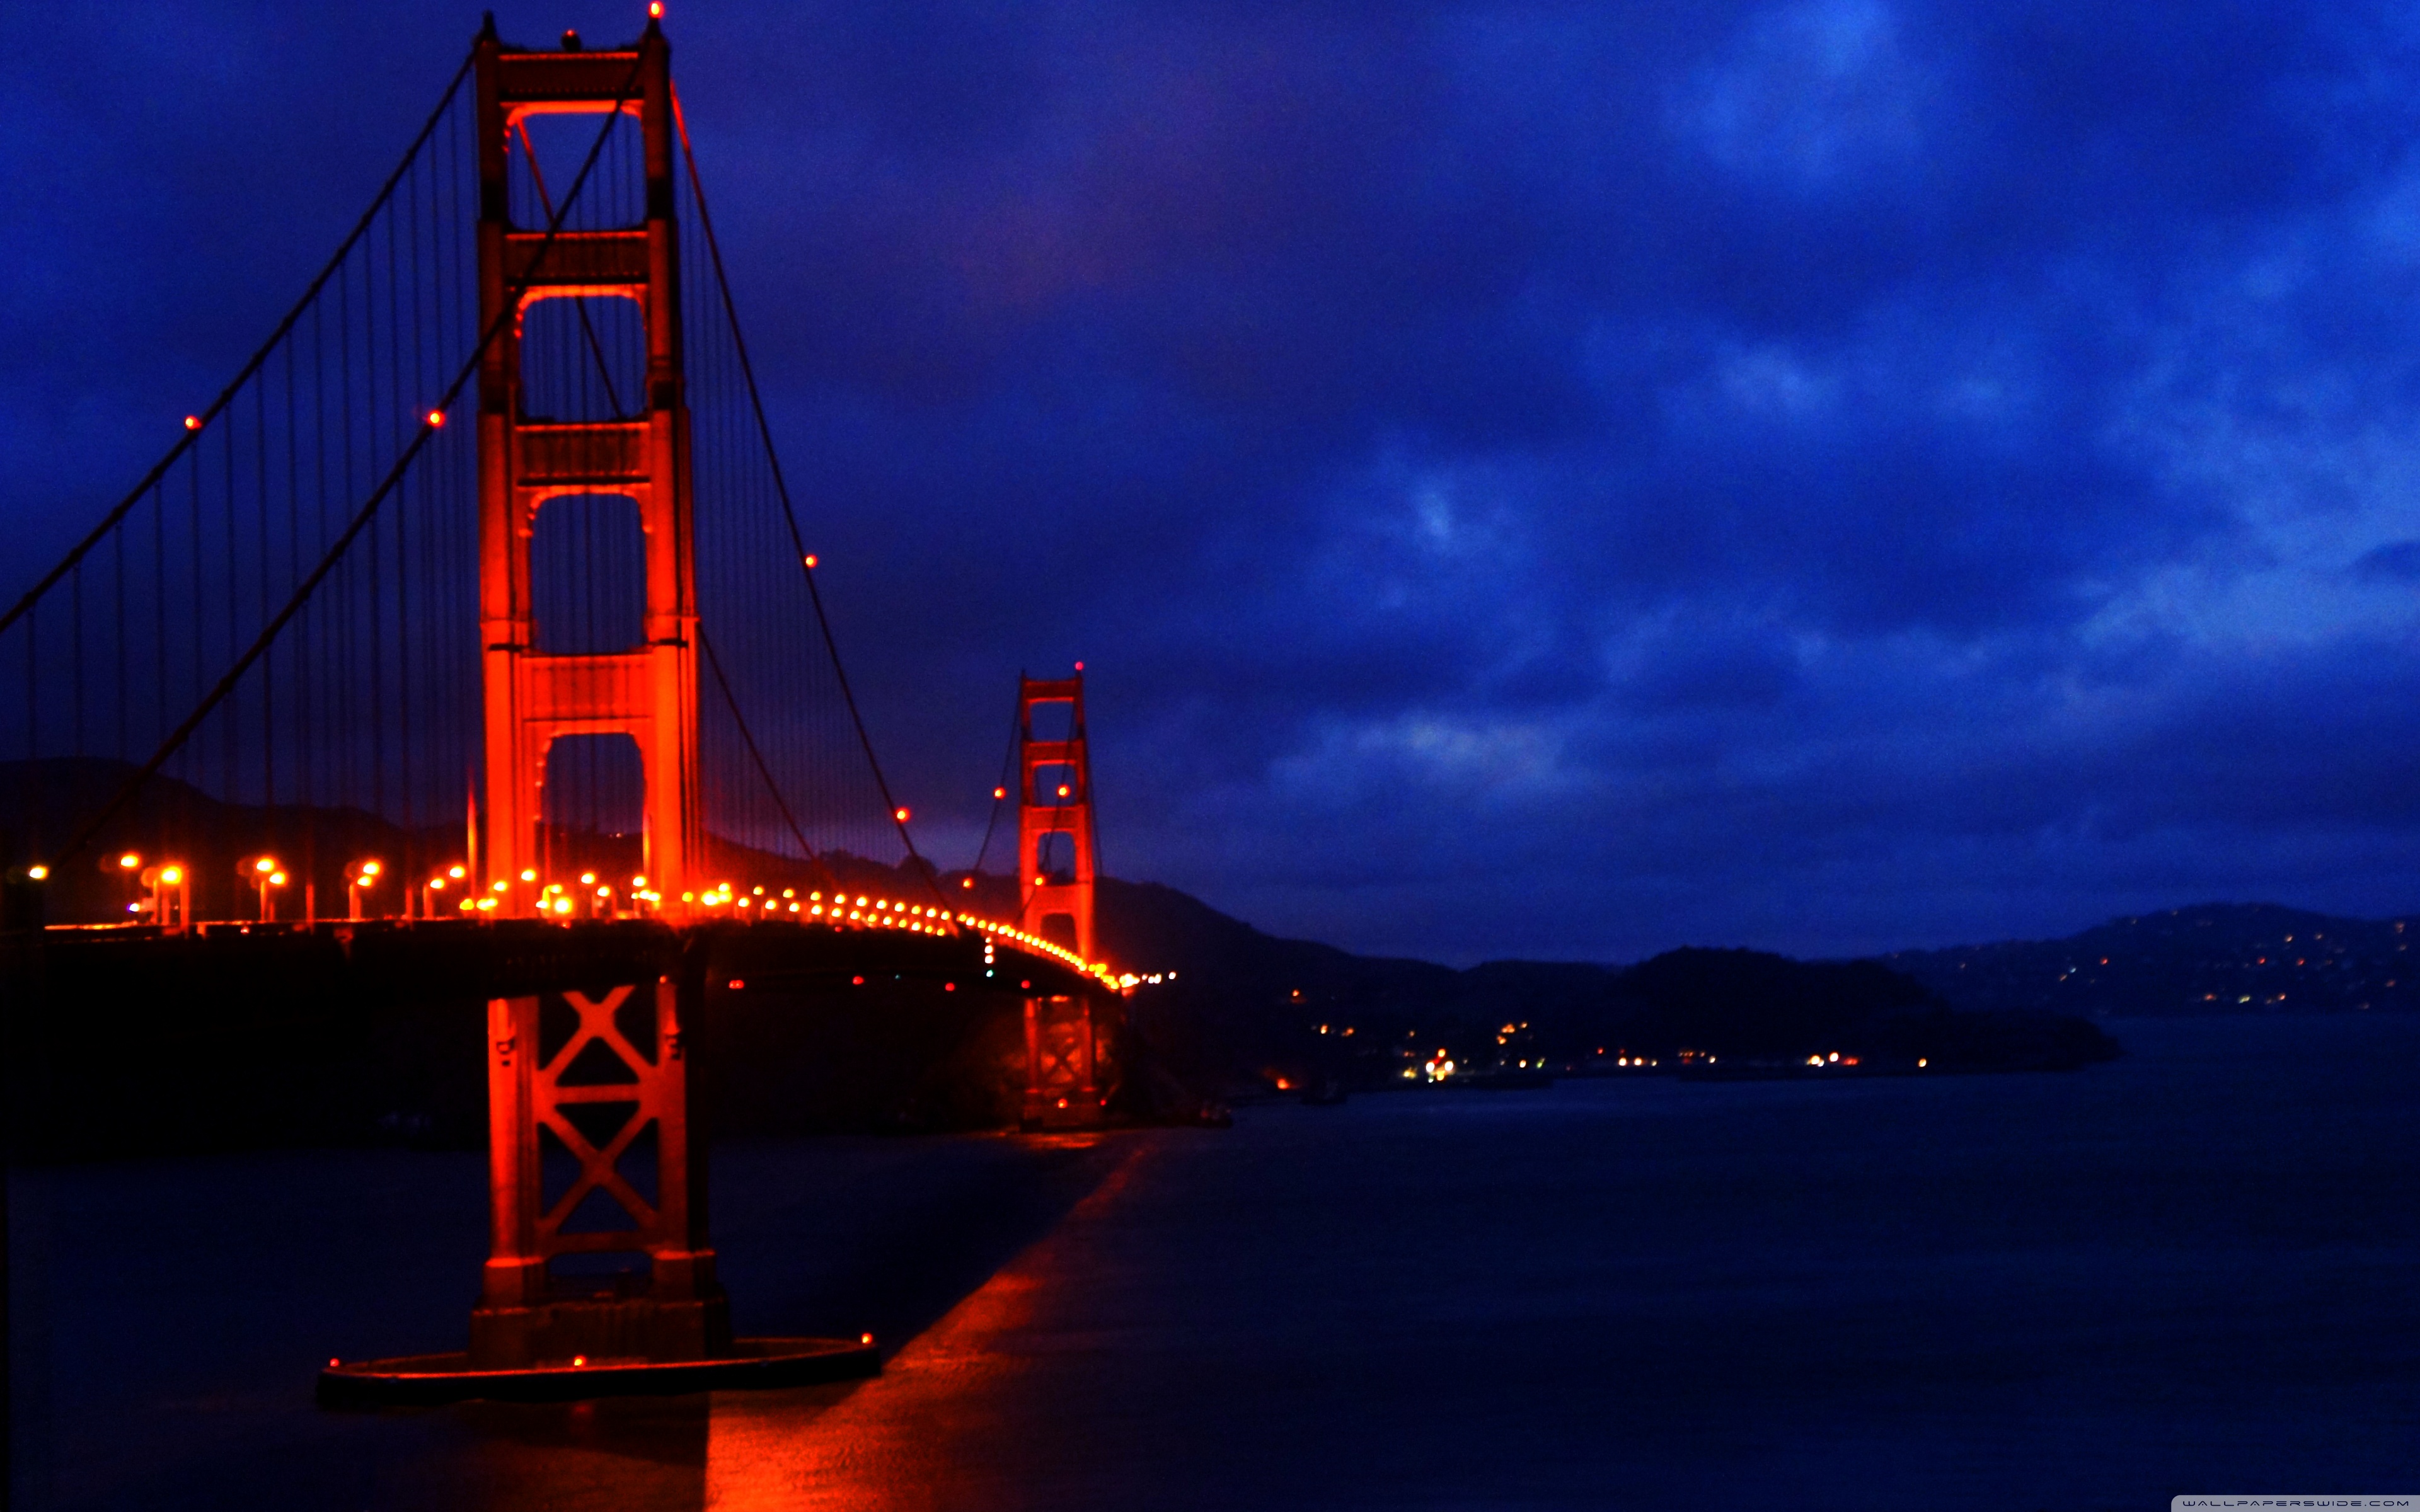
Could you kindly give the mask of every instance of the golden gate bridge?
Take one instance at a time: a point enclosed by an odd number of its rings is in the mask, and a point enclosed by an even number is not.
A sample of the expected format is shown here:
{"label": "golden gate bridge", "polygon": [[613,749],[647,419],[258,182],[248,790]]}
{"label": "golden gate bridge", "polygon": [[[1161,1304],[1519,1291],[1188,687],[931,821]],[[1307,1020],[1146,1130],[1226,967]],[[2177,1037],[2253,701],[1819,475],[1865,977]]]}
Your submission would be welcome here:
{"label": "golden gate bridge", "polygon": [[[872,1368],[872,1341],[733,1339],[706,1226],[704,1143],[690,1089],[719,1004],[753,984],[837,991],[876,978],[1023,1014],[1021,1119],[1031,1128],[1097,1122],[1119,1077],[1120,979],[1098,961],[1093,915],[1095,842],[1081,677],[1020,681],[1012,764],[1017,835],[1016,918],[980,917],[918,853],[851,690],[715,236],[657,7],[628,46],[509,46],[489,19],[402,158],[333,255],[216,399],[188,415],[141,480],[0,615],[0,777],[11,997],[49,1020],[69,1001],[159,1002],[207,982],[329,1009],[367,989],[487,1004],[462,1052],[487,1056],[492,1244],[466,1352],[330,1366],[324,1395],[386,1400],[773,1382]],[[639,1256],[644,1272],[581,1273],[575,1258]]]}

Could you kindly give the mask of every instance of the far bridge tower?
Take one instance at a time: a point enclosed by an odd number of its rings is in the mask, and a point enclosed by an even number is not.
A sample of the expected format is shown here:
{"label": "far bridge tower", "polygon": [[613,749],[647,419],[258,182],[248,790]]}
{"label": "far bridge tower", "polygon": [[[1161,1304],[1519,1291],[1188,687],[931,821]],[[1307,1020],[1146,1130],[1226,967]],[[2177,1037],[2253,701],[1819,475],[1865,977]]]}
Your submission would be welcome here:
{"label": "far bridge tower", "polygon": [[[1080,663],[1070,678],[1043,680],[1020,677],[1018,721],[1020,929],[1073,950],[1087,963],[1098,960],[1095,932],[1095,834]],[[1029,996],[1025,1001],[1027,1071],[1021,1120],[1030,1127],[1097,1122],[1105,1097],[1098,1039],[1089,995]],[[1036,736],[1037,710],[1048,738]]]}

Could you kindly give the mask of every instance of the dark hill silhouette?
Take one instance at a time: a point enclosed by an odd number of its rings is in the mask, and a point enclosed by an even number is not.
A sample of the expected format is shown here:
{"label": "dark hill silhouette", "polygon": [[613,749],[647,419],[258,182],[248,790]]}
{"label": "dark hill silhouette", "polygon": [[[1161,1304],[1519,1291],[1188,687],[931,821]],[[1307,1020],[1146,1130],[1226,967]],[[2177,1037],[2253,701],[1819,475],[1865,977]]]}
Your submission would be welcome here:
{"label": "dark hill silhouette", "polygon": [[[1464,1064],[1594,1065],[1630,1050],[1658,1059],[1682,1048],[1771,1060],[1860,1043],[1885,1059],[1919,1055],[1977,1066],[2072,1064],[2108,1053],[2105,1039],[2074,1029],[2070,1019],[2134,1014],[2420,1009],[2405,919],[2349,919],[2264,903],[2208,904],[2116,919],[2067,938],[1904,951],[1861,963],[1802,963],[1745,950],[1679,950],[1637,965],[1495,960],[1463,970],[1416,960],[1361,956],[1321,943],[1273,936],[1170,887],[1103,878],[1099,894],[1099,950],[1118,969],[1170,978],[1138,989],[1129,1008],[1167,1068],[1198,1088],[1249,1089],[1299,1077],[1386,1086],[1441,1052]],[[205,917],[235,914],[233,857],[266,835],[298,857],[311,834],[323,916],[341,911],[343,860],[365,850],[436,861],[460,855],[460,820],[441,815],[409,832],[358,810],[261,810],[219,802],[163,777],[98,849],[134,846],[170,830],[196,859]],[[809,864],[715,840],[715,869],[804,890],[822,886],[936,900],[991,918],[1016,917],[1016,880],[829,854]],[[115,785],[117,763],[0,764],[0,826],[22,835],[75,808],[78,794]],[[123,884],[83,863],[67,870],[49,889],[53,919],[102,919],[124,908]],[[600,869],[636,865],[636,837],[564,836],[566,843],[599,847]]]}
{"label": "dark hill silhouette", "polygon": [[2369,920],[2323,915],[2268,903],[2209,903],[2119,918],[2063,939],[2007,942],[1892,954],[1880,958],[1963,1008],[2048,1010],[2098,1016],[2420,1009],[2420,966],[2408,944],[2420,931],[2405,918]]}

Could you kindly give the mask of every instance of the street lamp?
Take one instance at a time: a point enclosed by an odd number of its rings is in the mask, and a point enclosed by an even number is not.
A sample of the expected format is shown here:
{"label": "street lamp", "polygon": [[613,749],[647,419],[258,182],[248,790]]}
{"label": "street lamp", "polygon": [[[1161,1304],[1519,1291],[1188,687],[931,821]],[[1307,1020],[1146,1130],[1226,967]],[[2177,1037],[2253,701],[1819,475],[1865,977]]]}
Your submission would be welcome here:
{"label": "street lamp", "polygon": [[168,862],[143,869],[138,879],[152,893],[148,906],[152,924],[165,930],[190,926],[191,903],[189,872],[181,863]]}
{"label": "street lamp", "polygon": [[351,920],[358,921],[363,918],[361,894],[363,889],[375,886],[382,872],[382,863],[374,857],[352,862],[346,870],[349,897],[349,916]]}
{"label": "street lamp", "polygon": [[[143,858],[138,853],[128,851],[101,857],[97,863],[97,869],[103,876],[119,879],[130,885],[136,880],[136,872],[143,863]],[[123,914],[140,916],[144,905],[138,902],[126,902],[123,907]]]}
{"label": "street lamp", "polygon": [[260,922],[274,921],[273,889],[287,885],[289,878],[276,858],[271,856],[263,855],[248,858],[238,865],[239,876],[256,888],[259,898]]}

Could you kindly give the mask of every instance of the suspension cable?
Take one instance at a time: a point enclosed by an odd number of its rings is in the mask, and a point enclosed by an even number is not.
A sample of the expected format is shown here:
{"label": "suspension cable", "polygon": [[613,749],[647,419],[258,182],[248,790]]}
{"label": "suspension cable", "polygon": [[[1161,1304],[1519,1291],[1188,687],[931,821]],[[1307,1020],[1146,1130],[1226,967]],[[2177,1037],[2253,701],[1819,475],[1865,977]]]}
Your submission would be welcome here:
{"label": "suspension cable", "polygon": [[[985,833],[970,872],[980,873],[1007,795],[1010,774],[1016,764],[1023,720],[1023,702],[1020,695],[1017,714],[1012,717],[1008,746],[1004,752],[1000,782],[996,784],[994,800]],[[1021,857],[1017,865],[1022,869]]]}
{"label": "suspension cable", "polygon": [[736,312],[736,305],[712,224],[676,88],[672,91],[673,112],[719,291],[775,488],[838,686],[877,788],[913,867],[946,912],[950,903],[916,848],[901,808],[896,804],[882,772],[859,705],[850,687],[807,555],[797,516],[769,428],[768,417]]}
{"label": "suspension cable", "polygon": [[[368,527],[438,427],[424,418],[413,437],[313,571],[194,711],[57,855],[55,861],[70,859],[94,839],[230,693],[346,555],[351,545]],[[488,350],[517,316],[520,304],[557,239],[565,216],[576,201],[644,68],[644,52],[618,92],[605,123],[521,277],[507,288],[503,307],[428,414],[446,412],[477,371]],[[460,83],[458,72],[447,97]]]}
{"label": "suspension cable", "polygon": [[774,779],[741,712],[718,657],[701,621],[698,631],[700,646],[741,736],[750,756],[790,832],[799,844],[807,861],[830,887],[839,888],[837,877],[809,843]]}
{"label": "suspension cable", "polygon": [[215,418],[259,370],[366,232],[438,126],[475,61],[475,52],[466,56],[434,111],[357,224],[259,349],[130,493],[40,580],[0,618],[0,631],[4,631],[33,607],[128,515],[143,496],[194,445]]}

